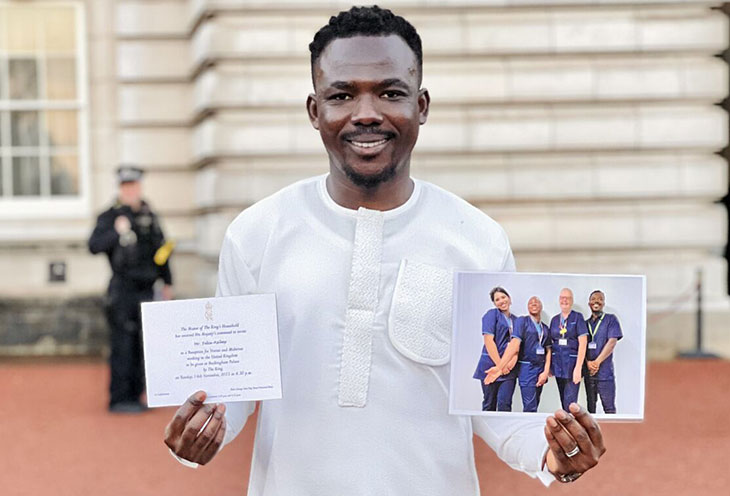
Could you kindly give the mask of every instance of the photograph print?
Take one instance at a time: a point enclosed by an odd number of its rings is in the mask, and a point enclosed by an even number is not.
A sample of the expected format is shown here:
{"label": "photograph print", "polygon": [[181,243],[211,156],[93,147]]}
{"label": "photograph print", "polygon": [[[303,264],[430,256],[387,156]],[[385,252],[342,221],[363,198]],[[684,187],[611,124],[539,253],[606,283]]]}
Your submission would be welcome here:
{"label": "photograph print", "polygon": [[511,415],[550,414],[561,408],[567,411],[570,403],[577,402],[603,420],[642,420],[644,408],[646,308],[645,276],[632,275],[604,275],[528,273],[455,272],[450,399],[450,413],[460,415]]}

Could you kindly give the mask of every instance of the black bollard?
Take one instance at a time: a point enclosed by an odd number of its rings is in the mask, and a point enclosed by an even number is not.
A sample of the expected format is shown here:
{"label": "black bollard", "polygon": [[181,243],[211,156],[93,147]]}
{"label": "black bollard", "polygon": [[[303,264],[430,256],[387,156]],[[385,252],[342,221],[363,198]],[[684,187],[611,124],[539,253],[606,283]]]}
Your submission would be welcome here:
{"label": "black bollard", "polygon": [[716,355],[711,353],[707,353],[703,351],[703,321],[702,298],[702,272],[701,268],[697,270],[697,283],[696,287],[697,297],[696,322],[696,349],[690,352],[684,352],[679,354],[679,358],[697,359],[720,358]]}

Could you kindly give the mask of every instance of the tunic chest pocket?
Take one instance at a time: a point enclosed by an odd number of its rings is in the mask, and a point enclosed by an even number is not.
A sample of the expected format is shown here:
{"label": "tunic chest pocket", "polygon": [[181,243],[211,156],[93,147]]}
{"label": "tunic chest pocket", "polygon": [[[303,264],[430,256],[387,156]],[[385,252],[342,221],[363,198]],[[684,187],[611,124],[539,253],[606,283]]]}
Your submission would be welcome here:
{"label": "tunic chest pocket", "polygon": [[391,343],[402,354],[408,358],[419,363],[435,366],[443,365],[449,362],[451,342],[453,274],[449,269],[403,259],[401,263],[394,291],[388,325],[388,332]]}

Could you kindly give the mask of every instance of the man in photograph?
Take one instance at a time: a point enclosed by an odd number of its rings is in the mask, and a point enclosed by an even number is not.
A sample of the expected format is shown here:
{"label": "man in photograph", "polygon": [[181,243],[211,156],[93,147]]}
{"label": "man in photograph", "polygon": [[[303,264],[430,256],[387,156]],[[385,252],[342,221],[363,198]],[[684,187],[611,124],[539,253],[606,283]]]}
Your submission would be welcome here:
{"label": "man in photograph", "polygon": [[589,304],[592,314],[586,321],[589,333],[589,339],[587,349],[587,358],[584,377],[587,400],[587,408],[590,413],[596,413],[597,398],[600,394],[602,407],[606,414],[616,414],[615,398],[616,390],[614,367],[612,358],[614,349],[617,343],[623,336],[619,322],[616,316],[603,311],[605,304],[605,294],[599,290],[594,290],[589,297]]}
{"label": "man in photograph", "polygon": [[[420,37],[407,20],[379,7],[353,8],[334,17],[316,33],[310,47],[313,90],[305,105],[312,125],[318,131],[329,158],[329,174],[298,182],[244,210],[229,226],[221,248],[217,296],[257,293],[276,293],[283,399],[260,402],[248,495],[304,495],[374,494],[471,495],[479,492],[472,445],[473,433],[483,438],[507,464],[547,483],[556,478],[567,483],[595,465],[605,449],[598,424],[577,404],[546,419],[466,417],[448,414],[451,286],[453,268],[513,271],[514,263],[505,231],[484,213],[446,191],[410,176],[411,152],[429,112],[430,94],[422,86],[422,53]],[[197,392],[179,409],[166,428],[165,442],[180,459],[206,464],[241,431],[256,403],[203,404],[205,392]]]}
{"label": "man in photograph", "polygon": [[577,401],[582,374],[582,369],[586,354],[588,330],[583,316],[578,312],[572,309],[574,301],[573,292],[569,288],[564,288],[560,291],[559,298],[560,313],[553,317],[550,324],[550,335],[552,342],[552,372],[556,379],[562,406],[564,410],[572,403]]}

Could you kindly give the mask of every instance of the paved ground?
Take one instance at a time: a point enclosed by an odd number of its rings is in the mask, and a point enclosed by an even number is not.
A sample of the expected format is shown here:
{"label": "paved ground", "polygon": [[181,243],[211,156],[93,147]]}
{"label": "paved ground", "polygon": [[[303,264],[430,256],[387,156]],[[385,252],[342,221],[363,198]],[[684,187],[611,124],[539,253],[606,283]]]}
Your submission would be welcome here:
{"label": "paved ground", "polygon": [[[254,423],[250,422],[234,444],[226,448],[212,464],[197,470],[185,469],[170,457],[161,441],[163,429],[172,410],[167,409],[151,411],[139,416],[112,416],[105,411],[107,372],[103,362],[34,363],[0,362],[0,494],[6,496],[163,495],[245,495]],[[609,449],[598,469],[568,487],[555,484],[546,492],[538,482],[507,468],[480,440],[476,441],[476,457],[483,495],[588,494],[592,496],[671,495],[726,495],[730,484],[730,361],[698,362],[652,362],[648,374],[646,421],[640,424],[603,424]]]}

